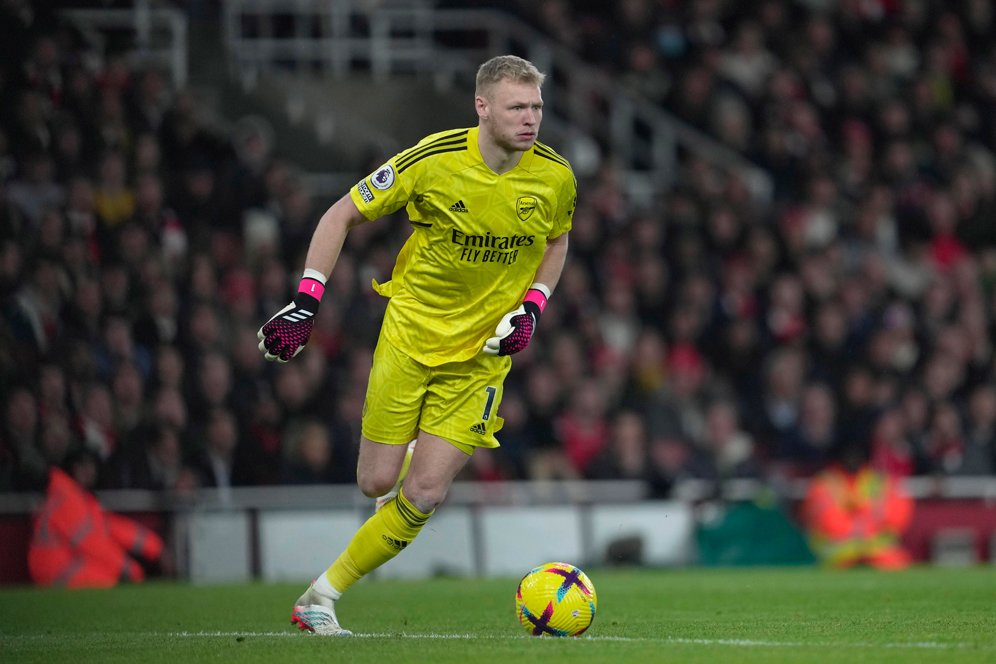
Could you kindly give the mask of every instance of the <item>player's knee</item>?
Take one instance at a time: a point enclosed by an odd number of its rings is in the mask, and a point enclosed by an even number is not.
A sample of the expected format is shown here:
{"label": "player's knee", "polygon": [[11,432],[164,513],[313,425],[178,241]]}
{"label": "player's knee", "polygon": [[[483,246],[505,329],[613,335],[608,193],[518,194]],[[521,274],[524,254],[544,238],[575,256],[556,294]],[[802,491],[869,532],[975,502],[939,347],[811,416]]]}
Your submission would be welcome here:
{"label": "player's knee", "polygon": [[362,493],[368,497],[375,498],[385,495],[393,489],[398,477],[375,469],[371,471],[365,471],[362,469],[358,469],[357,474],[357,484]]}
{"label": "player's knee", "polygon": [[433,511],[444,500],[446,493],[445,487],[421,484],[409,481],[404,484],[403,490],[405,498],[421,512],[427,514]]}

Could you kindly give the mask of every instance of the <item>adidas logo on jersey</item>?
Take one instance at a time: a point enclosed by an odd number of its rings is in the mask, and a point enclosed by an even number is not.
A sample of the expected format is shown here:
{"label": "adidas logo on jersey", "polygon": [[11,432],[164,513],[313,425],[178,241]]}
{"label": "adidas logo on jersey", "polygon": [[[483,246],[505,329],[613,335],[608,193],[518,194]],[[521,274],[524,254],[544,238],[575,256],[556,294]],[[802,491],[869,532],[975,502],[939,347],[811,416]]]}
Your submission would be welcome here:
{"label": "adidas logo on jersey", "polygon": [[469,213],[469,211],[462,200],[459,200],[451,206],[449,208],[450,211],[458,212],[463,213]]}
{"label": "adidas logo on jersey", "polygon": [[481,435],[485,435],[487,433],[485,424],[482,422],[470,427],[470,431]]}

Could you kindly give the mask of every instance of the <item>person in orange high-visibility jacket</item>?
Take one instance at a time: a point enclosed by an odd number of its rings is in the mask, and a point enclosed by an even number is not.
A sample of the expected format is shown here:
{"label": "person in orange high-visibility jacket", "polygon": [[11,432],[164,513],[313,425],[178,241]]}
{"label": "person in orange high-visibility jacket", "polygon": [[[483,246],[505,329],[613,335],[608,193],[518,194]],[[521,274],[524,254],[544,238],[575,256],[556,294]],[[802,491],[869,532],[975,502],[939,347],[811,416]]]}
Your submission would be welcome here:
{"label": "person in orange high-visibility jacket", "polygon": [[56,467],[50,468],[48,485],[44,501],[36,513],[33,532],[28,553],[28,565],[31,578],[38,585],[74,588],[113,586],[120,582],[139,582],[145,578],[145,572],[135,556],[151,562],[159,561],[165,547],[160,536],[129,518],[105,511],[89,489],[96,474],[96,462],[84,455],[69,463],[71,475]]}
{"label": "person in orange high-visibility jacket", "polygon": [[867,454],[861,445],[847,445],[841,450],[838,459],[811,480],[803,505],[803,517],[814,551],[826,565],[837,568],[865,565],[881,569],[901,569],[910,566],[910,556],[900,543],[900,538],[911,520],[913,505],[911,498],[903,492],[896,478],[875,469],[867,463]]}

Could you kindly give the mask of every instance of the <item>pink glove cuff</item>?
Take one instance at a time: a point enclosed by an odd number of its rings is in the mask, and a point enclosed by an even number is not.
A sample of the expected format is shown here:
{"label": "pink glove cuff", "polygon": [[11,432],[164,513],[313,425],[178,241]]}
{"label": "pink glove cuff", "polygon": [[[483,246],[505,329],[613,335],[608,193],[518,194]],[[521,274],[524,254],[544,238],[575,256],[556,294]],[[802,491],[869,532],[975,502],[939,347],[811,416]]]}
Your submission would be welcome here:
{"label": "pink glove cuff", "polygon": [[548,299],[544,293],[537,289],[529,289],[523,299],[523,302],[533,302],[539,308],[540,314],[544,311],[548,301]]}
{"label": "pink glove cuff", "polygon": [[303,278],[300,282],[298,292],[307,294],[320,301],[324,293],[325,287],[322,283],[314,279],[308,278]]}

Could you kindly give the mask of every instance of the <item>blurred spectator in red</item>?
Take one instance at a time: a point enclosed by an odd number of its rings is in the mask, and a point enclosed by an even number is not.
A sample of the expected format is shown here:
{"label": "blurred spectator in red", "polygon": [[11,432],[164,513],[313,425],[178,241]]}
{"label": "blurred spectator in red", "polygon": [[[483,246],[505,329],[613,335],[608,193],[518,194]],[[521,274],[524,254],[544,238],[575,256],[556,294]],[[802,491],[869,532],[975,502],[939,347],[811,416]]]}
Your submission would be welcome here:
{"label": "blurred spectator in red", "polygon": [[110,587],[122,582],[140,582],[146,578],[146,572],[136,558],[152,563],[161,561],[165,546],[159,535],[126,517],[105,511],[91,492],[97,481],[98,459],[90,452],[83,451],[71,456],[67,463],[67,473],[54,466],[50,469],[45,498],[36,515],[28,556],[28,566],[32,580],[39,585],[73,588]]}
{"label": "blurred spectator in red", "polygon": [[947,271],[967,256],[968,251],[956,236],[957,218],[957,211],[950,196],[944,192],[934,192],[929,199],[926,211],[932,234],[930,245],[930,253],[936,267],[942,271]]}
{"label": "blurred spectator in red", "polygon": [[913,502],[901,489],[895,477],[877,470],[867,463],[867,449],[865,443],[852,440],[844,443],[836,452],[836,460],[812,479],[802,506],[802,516],[813,547],[818,556],[827,566],[839,568],[867,565],[880,569],[896,570],[910,566],[910,554],[901,547],[900,538],[912,518]]}
{"label": "blurred spectator in red", "polygon": [[[912,475],[918,468],[923,463],[907,435],[906,424],[901,409],[891,407],[886,409],[877,416],[872,424],[869,442],[870,446],[870,464],[875,470],[888,476],[902,478]],[[850,429],[846,435],[851,436],[859,435],[859,429]]]}
{"label": "blurred spectator in red", "polygon": [[568,407],[556,421],[556,435],[574,470],[579,474],[587,473],[592,462],[603,450],[609,441],[609,424],[607,418],[607,406],[604,394],[600,385],[592,380],[585,379],[570,394]]}
{"label": "blurred spectator in red", "polygon": [[805,303],[802,283],[798,276],[791,274],[781,274],[775,278],[769,290],[767,307],[765,317],[765,327],[767,334],[776,345],[789,345],[801,340],[806,333],[808,325],[804,307]]}

